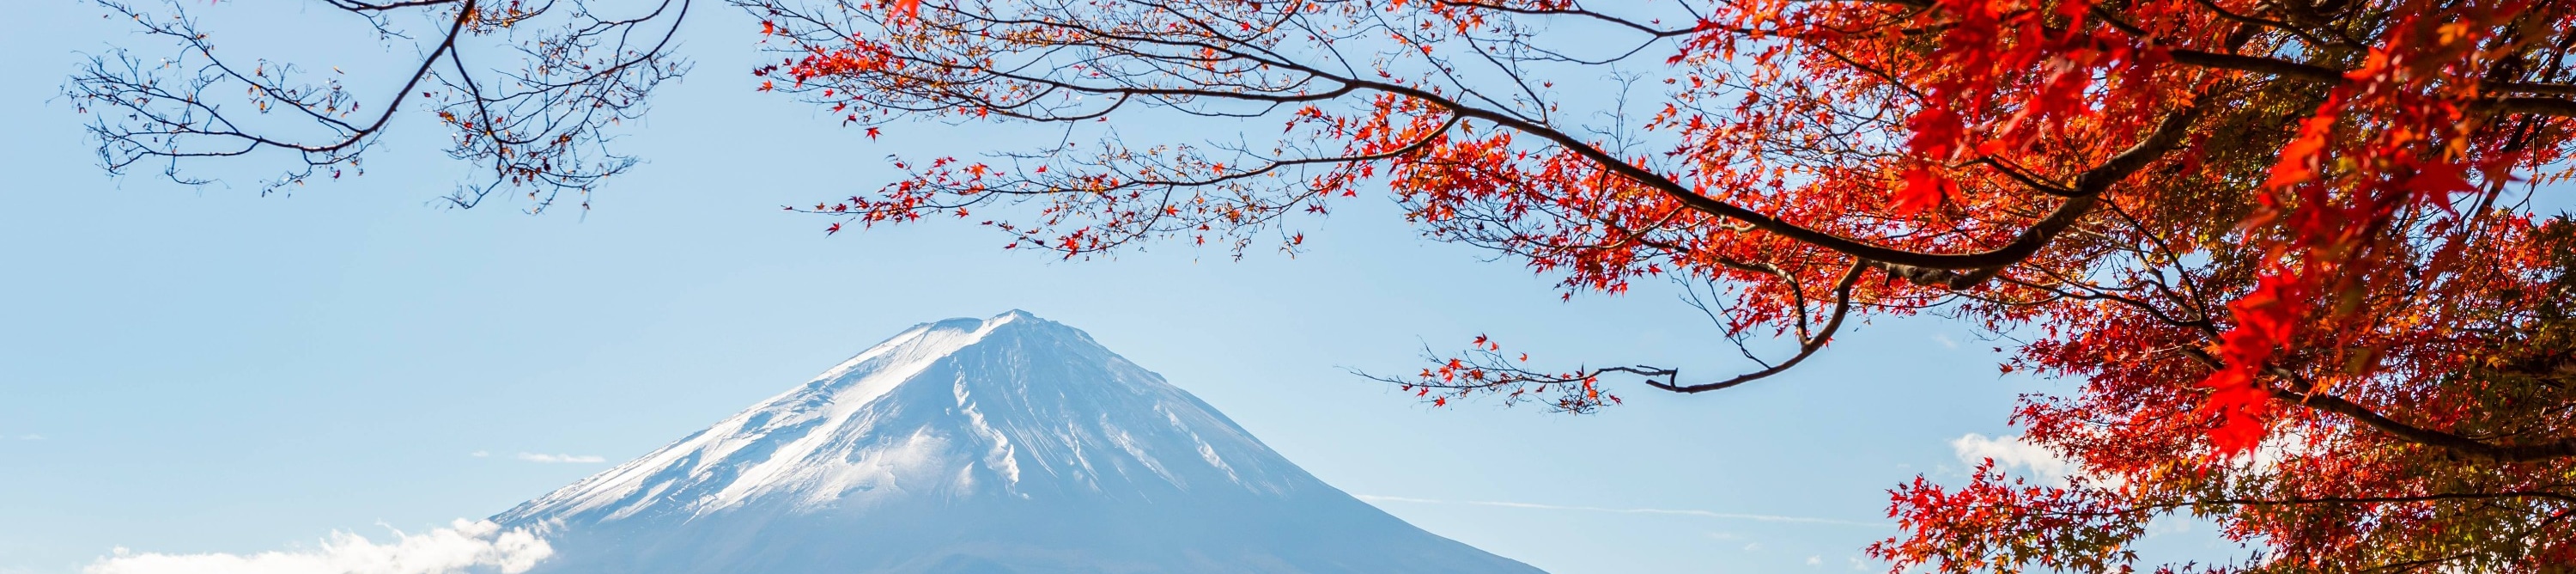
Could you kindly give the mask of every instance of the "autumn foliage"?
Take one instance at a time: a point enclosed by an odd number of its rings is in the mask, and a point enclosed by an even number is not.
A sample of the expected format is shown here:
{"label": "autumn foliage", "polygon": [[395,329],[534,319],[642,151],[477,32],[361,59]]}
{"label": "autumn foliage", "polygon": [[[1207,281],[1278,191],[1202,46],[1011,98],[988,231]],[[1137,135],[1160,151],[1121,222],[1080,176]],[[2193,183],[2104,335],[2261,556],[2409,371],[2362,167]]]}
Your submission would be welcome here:
{"label": "autumn foliage", "polygon": [[[866,125],[909,114],[1069,123],[1157,112],[1274,119],[1283,136],[1251,144],[1137,146],[1117,138],[1003,155],[1000,162],[929,160],[906,182],[812,209],[871,224],[1032,202],[1036,212],[987,222],[1028,246],[1079,256],[1163,236],[1242,247],[1292,213],[1320,212],[1342,198],[1388,192],[1436,237],[1504,250],[1577,290],[1620,292],[1639,277],[1714,281],[1728,331],[1793,335],[1796,353],[1745,375],[1702,382],[1653,366],[1544,372],[1487,339],[1399,384],[1436,404],[1483,394],[1582,411],[1618,401],[1600,377],[1625,372],[1670,391],[1714,391],[1779,372],[1819,352],[1849,315],[1936,313],[2031,337],[2008,367],[2083,381],[2072,394],[2031,399],[2016,414],[2029,439],[2081,464],[2085,474],[2064,485],[2031,485],[1986,468],[1956,488],[1920,480],[1897,490],[1892,512],[1908,533],[1870,548],[1883,559],[1953,571],[2129,569],[2146,520],[2182,513],[2209,516],[2265,552],[2217,569],[2256,571],[2535,570],[2576,562],[2576,359],[2566,342],[2575,232],[2530,205],[2567,167],[2569,9],[2553,4],[1944,1],[1687,3],[1672,10],[1499,0],[1492,2],[957,2],[826,13],[769,10],[771,33],[794,57],[761,71]],[[1590,122],[1577,111],[1605,105],[1556,84],[1623,82],[1614,122]]]}
{"label": "autumn foliage", "polygon": [[[1045,126],[1057,141],[973,158],[912,158],[896,164],[911,176],[871,192],[794,209],[861,226],[953,217],[998,229],[1010,246],[1079,258],[1152,241],[1296,249],[1295,223],[1349,201],[1391,198],[1431,237],[1499,251],[1578,292],[1622,293],[1640,279],[1709,286],[1706,309],[1733,338],[1784,336],[1795,348],[1740,375],[1704,379],[1653,366],[1548,369],[1488,338],[1395,383],[1435,405],[1484,396],[1585,412],[1616,403],[1620,375],[1668,392],[1707,392],[1756,381],[1821,355],[1848,319],[1928,314],[1995,330],[2023,342],[2003,368],[2065,380],[2065,392],[2027,398],[2011,416],[2031,440],[2081,467],[2064,483],[2020,479],[1986,465],[1962,485],[1918,479],[1891,492],[1902,533],[1868,549],[1898,567],[1946,571],[2563,572],[2576,561],[2576,227],[2561,214],[2576,107],[2576,8],[2555,0],[2472,2],[2405,0],[1782,0],[1577,3],[1570,0],[907,0],[855,3],[735,0],[761,19],[760,42],[781,57],[756,71],[760,90],[795,94],[876,138],[916,119]],[[2129,550],[2151,520],[2202,516],[2259,551],[2234,564],[2141,565]]]}

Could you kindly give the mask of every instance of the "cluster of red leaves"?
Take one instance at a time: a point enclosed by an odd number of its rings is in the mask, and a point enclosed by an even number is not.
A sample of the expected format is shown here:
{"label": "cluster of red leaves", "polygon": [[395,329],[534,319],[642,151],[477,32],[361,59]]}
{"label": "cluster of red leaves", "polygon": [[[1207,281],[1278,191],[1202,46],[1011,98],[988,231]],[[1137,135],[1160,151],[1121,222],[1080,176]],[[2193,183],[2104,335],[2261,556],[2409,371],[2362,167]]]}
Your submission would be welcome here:
{"label": "cluster of red leaves", "polygon": [[2128,516],[2137,513],[2123,498],[2101,490],[2029,484],[2025,479],[2006,477],[1990,458],[1975,466],[1968,485],[1954,490],[1940,488],[1921,477],[1899,489],[1892,514],[1900,518],[1900,527],[1910,531],[1945,533],[1940,537],[1893,538],[1870,546],[1869,553],[1899,562],[1935,565],[1940,571],[2016,573],[2034,565],[2050,571],[2083,572],[2127,572],[2136,555],[2132,550],[2069,554],[2058,550],[2072,547],[2115,548],[2141,534],[2142,523]]}
{"label": "cluster of red leaves", "polygon": [[[2385,233],[2400,208],[2421,207],[2449,210],[2458,196],[2478,191],[2464,175],[2474,169],[2493,187],[2509,182],[2508,170],[2527,159],[2500,140],[2479,141],[2480,120],[2463,105],[2480,95],[2476,84],[2445,81],[2484,72],[2495,55],[2479,48],[2531,6],[2521,2],[2445,9],[2433,2],[2414,2],[2390,25],[2359,68],[2348,72],[2282,149],[2263,186],[2272,189],[2247,226],[2276,226],[2280,236],[2267,242],[2266,266],[2251,292],[2228,305],[2237,324],[2223,334],[2218,354],[2225,366],[2202,383],[2213,391],[2205,408],[2225,420],[2212,437],[2219,451],[2248,452],[2263,438],[2272,397],[2258,381],[2276,353],[2299,346],[2303,337],[2344,352],[2369,353],[2367,310],[2352,304],[2314,317],[2317,296],[2351,300],[2401,279],[2393,273],[2449,274],[2463,243],[2454,239],[2419,269],[2408,269],[2409,259],[2381,253],[2401,238]],[[2370,372],[2377,356],[2351,355],[2352,371]],[[2342,128],[2365,137],[2337,137],[2338,124],[2348,119],[2361,125]],[[2333,174],[2324,167],[2330,160],[2360,167]],[[2333,378],[2321,378],[2311,392],[2324,390]]]}
{"label": "cluster of red leaves", "polygon": [[[1939,165],[1992,155],[2042,134],[2043,127],[2091,119],[2100,111],[2086,95],[2097,75],[2122,78],[2130,87],[2149,83],[2147,76],[2164,56],[2152,46],[2129,41],[2118,31],[2103,27],[2053,26],[2049,22],[2082,21],[2092,6],[2086,2],[2062,2],[2049,9],[1987,0],[1940,0],[1932,6],[1949,27],[1924,64],[1946,71],[1915,84],[1926,104],[1905,123],[1911,132],[1906,146],[1924,162],[1907,167],[1893,207],[1900,214],[1914,215],[1939,203],[1951,190],[1950,177],[1939,170]],[[1988,104],[2006,96],[2023,104],[2016,109],[2000,110]],[[2153,92],[2134,88],[2110,92],[2117,95]],[[2118,102],[2132,107],[2143,102]]]}
{"label": "cluster of red leaves", "polygon": [[1450,406],[1452,398],[1467,398],[1482,393],[1497,395],[1507,405],[1541,401],[1560,412],[1585,413],[1625,402],[1618,395],[1602,388],[1600,378],[1603,371],[1583,368],[1560,372],[1542,372],[1528,369],[1529,354],[1521,353],[1515,358],[1507,357],[1499,343],[1484,335],[1479,335],[1471,343],[1464,357],[1432,357],[1436,364],[1423,369],[1411,379],[1374,377],[1391,383],[1436,407]]}

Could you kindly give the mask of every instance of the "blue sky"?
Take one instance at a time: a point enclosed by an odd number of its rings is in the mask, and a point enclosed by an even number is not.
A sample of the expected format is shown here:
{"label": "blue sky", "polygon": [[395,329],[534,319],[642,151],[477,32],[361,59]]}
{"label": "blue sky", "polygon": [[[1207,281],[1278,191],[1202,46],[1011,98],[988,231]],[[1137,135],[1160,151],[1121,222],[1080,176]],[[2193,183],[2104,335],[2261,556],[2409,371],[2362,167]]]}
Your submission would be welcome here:
{"label": "blue sky", "polygon": [[[1996,373],[1991,346],[1965,327],[1926,318],[1864,324],[1799,371],[1725,392],[1674,397],[1627,385],[1628,405],[1583,418],[1477,403],[1437,411],[1343,369],[1409,372],[1424,341],[1446,349],[1484,332],[1547,359],[1680,364],[1686,373],[1717,376],[1746,366],[1707,323],[1660,286],[1560,302],[1550,280],[1472,249],[1420,240],[1382,197],[1347,203],[1329,219],[1301,223],[1312,250],[1293,259],[1259,251],[1242,260],[1175,244],[1083,263],[1000,249],[1001,237],[951,222],[825,237],[821,222],[777,209],[872,188],[898,175],[879,158],[900,151],[979,149],[969,131],[898,125],[873,142],[801,105],[751,91],[752,21],[717,9],[686,33],[698,73],[661,93],[654,112],[624,143],[649,162],[598,192],[591,208],[529,216],[505,200],[462,212],[433,205],[465,167],[442,159],[429,123],[410,117],[360,178],[261,197],[250,183],[189,189],[146,177],[112,179],[97,169],[70,105],[54,95],[78,56],[131,36],[84,1],[21,2],[0,28],[0,159],[0,494],[0,573],[72,573],[120,547],[153,552],[255,552],[310,545],[337,530],[377,537],[490,514],[704,427],[914,323],[1021,308],[1077,327],[1212,404],[1314,474],[1422,527],[1558,573],[1853,572],[1861,545],[1886,535],[1885,489],[1918,473],[1961,477],[1957,440],[1970,433],[2001,437],[2014,395],[2062,385]],[[333,39],[319,9],[297,19],[226,20],[221,3],[209,25],[246,43]]]}

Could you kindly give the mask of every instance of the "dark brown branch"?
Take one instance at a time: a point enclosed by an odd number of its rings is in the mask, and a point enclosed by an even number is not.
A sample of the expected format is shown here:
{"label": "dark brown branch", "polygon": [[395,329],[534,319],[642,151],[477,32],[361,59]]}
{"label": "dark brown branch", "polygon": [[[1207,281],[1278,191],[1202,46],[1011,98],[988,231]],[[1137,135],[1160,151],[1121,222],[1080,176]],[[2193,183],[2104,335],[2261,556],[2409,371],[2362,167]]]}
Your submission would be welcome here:
{"label": "dark brown branch", "polygon": [[[2031,257],[2085,213],[2095,203],[2088,197],[2070,199],[2045,219],[2022,232],[2013,242],[1987,251],[1951,254],[1919,252],[1882,246],[1794,224],[1767,214],[1702,195],[1672,180],[1615,157],[1571,135],[1512,116],[1466,106],[1448,98],[1407,86],[1352,79],[1348,82],[1433,103],[1466,117],[1481,119],[1549,140],[1616,174],[1671,196],[1696,210],[1720,217],[1741,221],[1757,229],[1882,265],[1935,270],[1974,270],[1999,269]],[[2197,116],[2197,108],[2172,116],[2145,140],[2078,178],[2076,192],[2086,196],[2098,194],[2172,148]],[[1991,277],[1991,272],[1935,276],[1939,281],[1965,288]]]}
{"label": "dark brown branch", "polygon": [[1873,264],[1896,276],[1921,285],[1935,285],[1962,291],[1990,280],[2004,268],[2034,254],[2088,213],[2112,184],[2126,178],[2172,149],[2178,144],[2202,111],[2196,106],[2166,116],[2156,129],[2138,143],[2078,176],[2070,189],[2059,190],[2051,195],[2062,195],[2068,198],[2040,221],[2023,230],[2013,242],[1988,252],[2013,255],[2012,259],[1985,266],[1963,269],[1926,266],[1882,261]]}
{"label": "dark brown branch", "polygon": [[1464,358],[1444,359],[1426,349],[1425,358],[1444,365],[1436,372],[1428,368],[1413,378],[1386,377],[1353,370],[1356,375],[1413,390],[1442,389],[1462,396],[1475,391],[1499,392],[1507,388],[1506,402],[1521,402],[1528,391],[1567,393],[1554,404],[1559,410],[1584,413],[1602,404],[1590,385],[1602,375],[1620,373],[1644,376],[1646,385],[1663,390],[1682,393],[1699,393],[1729,388],[1782,373],[1819,352],[1841,328],[1852,306],[1851,293],[1861,276],[1871,267],[1857,260],[1847,268],[1834,287],[1834,305],[1825,323],[1815,333],[1802,339],[1797,354],[1763,369],[1722,380],[1695,384],[1678,383],[1679,369],[1638,365],[1579,369],[1563,373],[1544,373],[1523,368],[1490,347],[1472,348]]}
{"label": "dark brown branch", "polygon": [[[2324,67],[2274,58],[2183,49],[2169,51],[2175,63],[2189,65],[2260,73],[2312,82],[2338,83],[2346,80],[2345,72]],[[2576,100],[2533,96],[2500,96],[2479,99],[2473,106],[2492,113],[2520,113],[2576,118]],[[2576,86],[2521,82],[2487,82],[2479,85],[2485,89],[2500,92],[2533,94],[2576,95]]]}
{"label": "dark brown branch", "polygon": [[1799,350],[1795,355],[1773,366],[1757,371],[1714,382],[1688,385],[1677,384],[1678,369],[1665,370],[1665,381],[1646,380],[1647,385],[1663,390],[1682,393],[1697,393],[1724,389],[1775,375],[1785,371],[1820,351],[1838,331],[1846,318],[1851,306],[1850,295],[1858,279],[1868,267],[1864,262],[1855,261],[1836,283],[1834,307],[1825,323],[1811,336],[1801,342]]}
{"label": "dark brown branch", "polygon": [[2187,49],[2173,49],[2168,52],[2175,63],[2189,65],[2261,73],[2309,81],[2338,82],[2344,79],[2341,72],[2327,68],[2296,62],[2265,57],[2221,53]]}
{"label": "dark brown branch", "polygon": [[2407,442],[2440,448],[2466,459],[2506,463],[2539,461],[2576,456],[2576,439],[2563,439],[2549,442],[2507,445],[2490,444],[2458,435],[2405,424],[2345,399],[2324,393],[2301,393],[2268,386],[2264,388],[2276,399],[2308,408],[2342,415]]}
{"label": "dark brown branch", "polygon": [[[2478,461],[2512,463],[2576,457],[2576,438],[2520,445],[2495,445],[2451,433],[2424,428],[2398,421],[2366,407],[2342,398],[2321,392],[2300,393],[2258,382],[2259,386],[2275,399],[2308,409],[2341,415],[2405,442],[2443,449],[2462,458]],[[2200,349],[2185,347],[2180,351],[2211,369],[2223,368],[2223,362]],[[2265,369],[2274,376],[2294,382],[2300,382],[2301,377],[2283,368],[2275,366]]]}

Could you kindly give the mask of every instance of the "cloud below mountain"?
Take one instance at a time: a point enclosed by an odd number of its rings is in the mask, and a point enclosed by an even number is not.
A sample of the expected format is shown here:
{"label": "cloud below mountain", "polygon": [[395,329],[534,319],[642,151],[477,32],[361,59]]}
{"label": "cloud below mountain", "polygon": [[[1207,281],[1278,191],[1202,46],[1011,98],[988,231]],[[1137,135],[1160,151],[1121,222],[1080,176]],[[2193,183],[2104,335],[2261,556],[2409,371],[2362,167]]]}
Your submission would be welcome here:
{"label": "cloud below mountain", "polygon": [[192,554],[135,553],[122,548],[84,569],[85,574],[447,574],[495,569],[504,574],[523,573],[554,553],[547,543],[525,529],[505,529],[492,521],[468,521],[459,519],[450,526],[416,534],[396,533],[395,539],[379,544],[355,533],[333,532],[317,549],[276,551],[245,555],[218,553]]}

